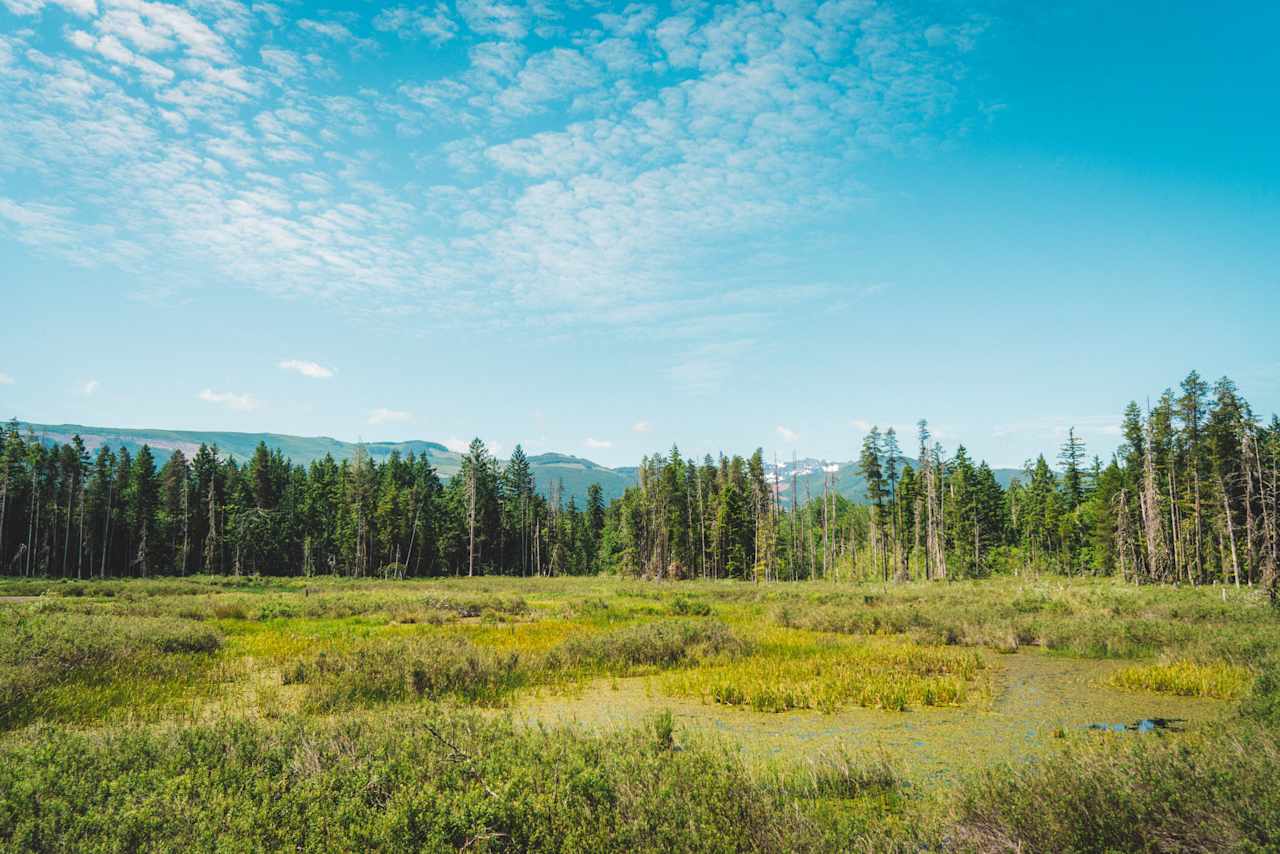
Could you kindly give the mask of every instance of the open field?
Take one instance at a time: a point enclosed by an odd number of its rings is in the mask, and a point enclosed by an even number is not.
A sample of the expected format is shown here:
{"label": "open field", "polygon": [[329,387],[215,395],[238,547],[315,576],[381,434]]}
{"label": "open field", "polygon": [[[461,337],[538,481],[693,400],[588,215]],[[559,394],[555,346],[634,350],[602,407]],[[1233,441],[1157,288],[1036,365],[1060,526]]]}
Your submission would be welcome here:
{"label": "open field", "polygon": [[[1280,844],[1280,794],[1268,782],[1280,774],[1280,618],[1250,588],[1162,588],[1056,577],[894,585],[652,583],[609,578],[400,580],[200,578],[112,582],[0,581],[0,840],[9,850],[107,848],[265,847],[504,850],[681,848],[778,850],[919,847],[1046,850],[1047,828],[1058,827],[1063,848],[1136,850],[1263,849]],[[1137,785],[1144,774],[1159,781],[1159,792]]]}

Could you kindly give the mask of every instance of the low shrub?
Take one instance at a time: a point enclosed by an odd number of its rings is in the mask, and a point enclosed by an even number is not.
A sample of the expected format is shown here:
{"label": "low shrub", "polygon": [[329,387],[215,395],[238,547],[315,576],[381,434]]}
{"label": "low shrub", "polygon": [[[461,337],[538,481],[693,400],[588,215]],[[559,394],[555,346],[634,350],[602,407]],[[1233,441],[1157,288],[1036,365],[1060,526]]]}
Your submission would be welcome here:
{"label": "low shrub", "polygon": [[[224,722],[164,732],[130,728],[100,736],[42,731],[26,742],[0,747],[0,845],[7,850],[116,850],[475,851],[484,852],[813,851],[846,846],[851,840],[828,840],[802,807],[803,789],[786,790],[749,771],[738,754],[712,742],[682,737],[667,718],[608,735],[588,735],[565,729],[517,729],[507,721],[429,709],[392,718],[340,721]],[[857,791],[857,772],[824,771],[813,793]]]}
{"label": "low shrub", "polygon": [[1065,742],[1065,747],[1034,763],[992,770],[961,790],[948,836],[951,849],[964,851],[1147,852],[1270,851],[1280,844],[1280,763],[1280,735],[1272,731],[1244,729],[1196,739],[1167,739],[1156,736],[1107,736]]}
{"label": "low shrub", "polygon": [[1240,711],[1243,717],[1277,728],[1280,732],[1280,660],[1272,659],[1265,663],[1255,681],[1249,694],[1242,703]]}
{"label": "low shrub", "polygon": [[710,616],[713,612],[711,605],[701,600],[678,594],[670,603],[669,608],[671,613],[678,616]]}
{"label": "low shrub", "polygon": [[524,681],[518,654],[496,652],[454,636],[410,639],[378,639],[363,642],[339,653],[322,654],[289,663],[283,670],[284,684],[304,684],[306,689],[303,707],[309,711],[327,712],[375,704],[450,697],[475,703],[496,704]]}
{"label": "low shrub", "polygon": [[736,635],[723,623],[716,621],[663,620],[656,622],[634,624],[598,634],[569,639],[547,654],[545,664],[550,669],[622,675],[640,668],[661,669],[692,662],[703,663],[716,658],[734,658],[746,654],[751,646]]}

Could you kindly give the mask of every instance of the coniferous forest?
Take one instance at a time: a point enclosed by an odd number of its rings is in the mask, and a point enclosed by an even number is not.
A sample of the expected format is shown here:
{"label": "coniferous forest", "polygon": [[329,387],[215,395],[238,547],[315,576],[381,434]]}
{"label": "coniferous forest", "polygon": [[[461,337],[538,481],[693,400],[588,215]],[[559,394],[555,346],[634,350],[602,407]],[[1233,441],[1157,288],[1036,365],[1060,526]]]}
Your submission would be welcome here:
{"label": "coniferous forest", "polygon": [[359,577],[624,574],[673,578],[938,580],[1040,572],[1115,576],[1135,582],[1261,584],[1275,597],[1280,546],[1280,421],[1263,422],[1227,377],[1211,385],[1194,372],[1147,406],[1130,402],[1123,415],[1123,442],[1107,460],[1092,454],[1071,429],[1062,445],[1026,463],[1024,474],[1006,489],[961,445],[948,455],[921,419],[915,437],[871,429],[859,449],[858,466],[866,484],[865,502],[853,503],[831,488],[801,498],[796,482],[784,483],[758,449],[751,457],[684,458],[677,447],[642,460],[636,486],[608,505],[594,486],[583,503],[538,491],[521,447],[502,463],[473,440],[458,475],[444,483],[425,457],[394,455],[380,465],[359,452],[351,460],[322,459],[302,468],[263,445],[242,465],[203,445],[191,459],[176,450],[161,467],[146,446],[136,454],[104,446],[89,454],[80,439],[50,447],[11,423],[0,439],[0,560],[4,574],[89,579],[201,574],[332,575]]}

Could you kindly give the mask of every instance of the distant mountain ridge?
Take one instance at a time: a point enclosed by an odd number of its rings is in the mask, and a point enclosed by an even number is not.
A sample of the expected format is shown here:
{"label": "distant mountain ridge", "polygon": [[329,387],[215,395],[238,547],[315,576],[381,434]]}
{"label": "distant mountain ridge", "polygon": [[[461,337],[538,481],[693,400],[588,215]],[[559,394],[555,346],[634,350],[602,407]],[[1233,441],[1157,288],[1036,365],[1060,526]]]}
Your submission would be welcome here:
{"label": "distant mountain ridge", "polygon": [[[216,445],[221,453],[242,462],[250,458],[260,441],[279,451],[295,464],[306,465],[329,454],[338,461],[351,458],[359,444],[326,437],[305,437],[285,434],[100,427],[76,424],[45,424],[18,422],[24,433],[28,428],[47,443],[65,444],[78,433],[91,452],[104,444],[115,448],[124,447],[134,454],[146,444],[163,463],[177,449],[190,458],[202,444]],[[563,501],[573,497],[581,505],[591,484],[598,483],[607,502],[620,496],[638,481],[636,466],[610,468],[578,456],[549,452],[528,457],[538,490],[549,495],[557,484]],[[779,487],[784,503],[790,503],[793,478],[800,503],[822,494],[825,471],[835,466],[837,492],[856,502],[864,501],[865,485],[855,463],[805,458],[777,464]],[[459,472],[462,456],[438,442],[419,440],[397,442],[363,442],[364,447],[373,461],[384,462],[392,453],[425,455],[444,480]],[[1005,487],[1022,472],[1016,469],[993,469],[997,481]],[[773,464],[768,462],[765,468],[772,478]],[[903,461],[917,467],[916,461],[904,457]]]}
{"label": "distant mountain ridge", "polygon": [[[858,503],[865,501],[865,482],[855,462],[837,462],[812,458],[803,458],[792,461],[779,461],[776,469],[780,495],[784,504],[790,504],[793,479],[801,505],[810,498],[822,495],[825,477],[829,473],[835,473],[835,489],[840,494]],[[1024,476],[1021,469],[993,468],[992,472],[996,480],[1006,490],[1014,480]],[[908,464],[918,471],[920,467],[918,460],[903,456],[899,461],[899,472],[904,464]],[[767,479],[772,479],[774,475],[774,464],[768,460],[765,465]]]}
{"label": "distant mountain ridge", "polygon": [[[438,442],[415,440],[396,442],[380,441],[357,443],[326,437],[304,437],[285,434],[220,431],[195,431],[140,428],[115,428],[75,424],[40,424],[19,421],[19,426],[25,432],[28,428],[48,443],[64,444],[79,434],[91,453],[104,444],[113,448],[126,447],[132,455],[147,444],[160,462],[166,461],[177,449],[190,459],[202,444],[216,445],[220,453],[241,462],[249,459],[260,442],[278,450],[295,464],[308,465],[328,454],[338,461],[351,458],[360,443],[372,459],[382,463],[392,454],[426,456],[443,480],[460,472],[461,455]],[[539,491],[548,495],[558,483],[564,500],[574,497],[581,505],[592,483],[599,483],[606,500],[620,497],[626,488],[634,484],[634,474],[614,470],[585,459],[558,453],[529,455],[530,465]]]}

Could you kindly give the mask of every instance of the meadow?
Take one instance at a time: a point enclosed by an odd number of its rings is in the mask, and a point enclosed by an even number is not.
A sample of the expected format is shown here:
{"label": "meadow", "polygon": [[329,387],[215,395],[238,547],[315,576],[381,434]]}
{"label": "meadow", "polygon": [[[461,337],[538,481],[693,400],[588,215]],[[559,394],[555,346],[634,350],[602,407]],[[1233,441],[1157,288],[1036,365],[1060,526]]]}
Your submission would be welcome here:
{"label": "meadow", "polygon": [[1133,586],[1110,580],[1045,576],[943,583],[863,584],[636,581],[609,577],[392,580],[204,577],[124,581],[0,580],[0,845],[6,850],[689,850],[1260,851],[1280,846],[1280,619],[1251,588]]}

